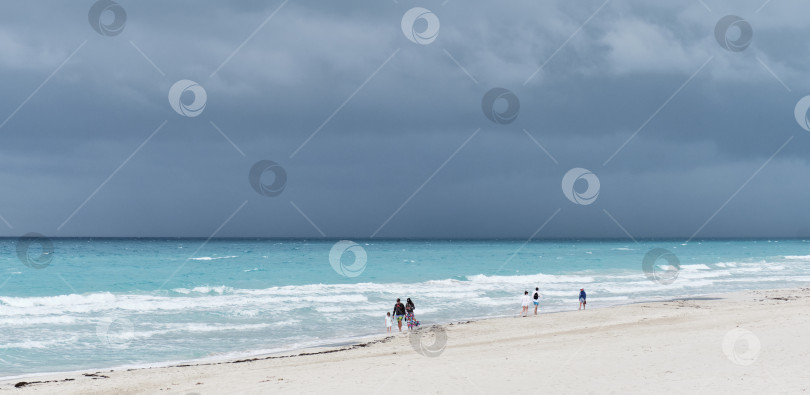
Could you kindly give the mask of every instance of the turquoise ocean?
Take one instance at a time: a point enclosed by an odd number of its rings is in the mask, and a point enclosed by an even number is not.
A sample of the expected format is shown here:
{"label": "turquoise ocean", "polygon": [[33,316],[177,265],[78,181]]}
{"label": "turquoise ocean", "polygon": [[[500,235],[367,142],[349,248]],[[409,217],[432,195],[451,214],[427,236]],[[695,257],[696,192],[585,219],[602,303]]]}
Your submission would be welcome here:
{"label": "turquoise ocean", "polygon": [[[0,239],[0,377],[78,370],[157,365],[181,361],[220,359],[349,342],[363,336],[384,334],[384,313],[392,309],[395,299],[411,297],[416,305],[416,317],[426,325],[489,317],[513,316],[519,311],[522,292],[540,287],[542,313],[576,310],[579,288],[586,288],[589,308],[732,291],[803,286],[810,282],[810,240],[710,240],[706,241],[650,240],[531,241],[517,240],[355,240],[337,244],[339,240],[265,239],[93,239],[54,239],[42,265],[28,263],[19,257],[17,239]],[[641,265],[649,250],[662,248],[678,261],[659,259],[659,272],[666,273],[666,282],[647,277]],[[26,256],[41,257],[42,245],[34,244]]]}

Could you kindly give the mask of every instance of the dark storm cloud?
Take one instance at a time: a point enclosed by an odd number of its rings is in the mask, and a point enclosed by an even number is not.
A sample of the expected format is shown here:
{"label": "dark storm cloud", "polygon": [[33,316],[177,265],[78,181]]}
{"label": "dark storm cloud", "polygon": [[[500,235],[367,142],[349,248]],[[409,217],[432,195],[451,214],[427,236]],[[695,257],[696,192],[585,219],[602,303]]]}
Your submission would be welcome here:
{"label": "dark storm cloud", "polygon": [[[793,120],[793,106],[810,91],[805,65],[810,61],[806,15],[810,6],[796,0],[764,4],[760,1],[648,2],[635,1],[529,2],[342,2],[290,1],[224,3],[119,1],[128,18],[121,34],[103,37],[90,27],[87,14],[94,2],[4,2],[0,16],[0,76],[4,83],[0,103],[0,119],[14,114],[0,130],[0,213],[14,228],[0,224],[1,234],[15,237],[31,230],[53,236],[208,236],[239,209],[217,236],[321,236],[297,208],[330,237],[529,237],[559,209],[537,237],[627,237],[610,215],[635,237],[689,237],[705,224],[698,236],[796,236],[807,231],[809,190],[801,181],[810,175],[807,160],[810,135]],[[416,5],[434,11],[441,23],[438,38],[428,45],[413,44],[400,31],[401,15]],[[587,168],[600,178],[601,191],[594,205],[575,205],[561,191],[561,178],[573,167]],[[182,117],[173,111],[166,96],[174,83],[185,78],[201,84],[208,95],[206,107],[198,117]],[[271,198],[257,194],[248,181],[249,168],[258,160],[272,160],[285,167],[289,182],[281,195]],[[715,23],[727,14],[739,15],[753,26],[754,40],[742,53],[724,50],[714,38]],[[517,120],[504,125],[491,122],[481,111],[481,98],[494,86],[509,89],[521,100]]]}

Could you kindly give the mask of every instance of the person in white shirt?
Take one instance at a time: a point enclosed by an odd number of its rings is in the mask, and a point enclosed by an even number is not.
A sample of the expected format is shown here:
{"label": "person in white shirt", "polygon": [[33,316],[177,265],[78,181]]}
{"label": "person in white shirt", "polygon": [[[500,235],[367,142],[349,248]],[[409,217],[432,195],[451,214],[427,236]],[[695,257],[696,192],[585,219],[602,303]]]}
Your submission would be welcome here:
{"label": "person in white shirt", "polygon": [[529,296],[528,291],[524,291],[524,294],[522,298],[522,316],[526,317],[528,313],[528,309],[530,301],[530,297]]}
{"label": "person in white shirt", "polygon": [[387,332],[388,333],[390,333],[392,330],[392,320],[391,313],[389,312],[387,312],[387,314],[385,318],[385,324]]}

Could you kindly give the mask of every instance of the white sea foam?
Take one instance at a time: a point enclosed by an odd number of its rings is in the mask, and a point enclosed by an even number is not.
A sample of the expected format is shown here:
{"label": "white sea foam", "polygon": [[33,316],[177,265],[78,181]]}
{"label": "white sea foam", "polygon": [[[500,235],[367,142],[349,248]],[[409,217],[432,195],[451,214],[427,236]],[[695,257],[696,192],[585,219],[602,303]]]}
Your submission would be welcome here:
{"label": "white sea foam", "polygon": [[[539,285],[546,302],[575,297],[579,287],[583,286],[606,297],[633,297],[637,294],[710,286],[713,282],[748,273],[757,273],[765,268],[782,271],[786,269],[780,265],[769,267],[765,264],[747,263],[741,268],[734,262],[722,262],[718,264],[687,264],[682,266],[678,278],[673,284],[665,286],[646,280],[640,270],[609,275],[579,274],[554,275],[541,273],[522,275],[471,275],[463,279],[444,279],[413,283],[308,284],[254,289],[236,289],[223,285],[204,285],[187,288],[175,288],[168,294],[114,294],[107,292],[79,295],[73,294],[48,297],[0,297],[0,316],[18,317],[47,316],[40,321],[66,324],[75,323],[75,318],[50,318],[67,314],[110,314],[117,312],[127,315],[136,314],[173,314],[181,312],[208,312],[248,318],[259,317],[302,309],[328,314],[370,313],[378,309],[387,311],[389,302],[381,303],[379,298],[389,299],[396,295],[413,297],[438,308],[468,303],[484,306],[496,306],[513,302],[511,296]],[[9,321],[24,325],[25,321]],[[33,325],[38,321],[28,321]]]}
{"label": "white sea foam", "polygon": [[203,257],[190,258],[191,260],[206,261],[207,261],[223,259],[227,259],[238,258],[238,256],[230,256],[216,257],[212,257],[207,256]]}
{"label": "white sea foam", "polygon": [[[541,293],[547,302],[575,297],[579,287],[583,286],[606,297],[633,297],[637,294],[710,286],[712,282],[742,274],[762,271],[763,265],[735,268],[736,263],[722,263],[723,270],[704,264],[688,264],[682,266],[677,281],[670,285],[665,286],[646,280],[641,272],[628,272],[611,275],[579,275],[575,274],[555,275],[539,273],[513,276],[480,274],[467,276],[465,280],[451,279],[433,280],[417,283],[309,284],[253,289],[236,289],[223,285],[207,285],[188,288],[175,288],[168,294],[114,294],[107,292],[79,295],[74,294],[49,297],[0,297],[0,316],[15,317],[47,316],[39,321],[27,321],[33,326],[36,322],[62,324],[76,323],[75,318],[53,318],[48,316],[69,317],[64,314],[100,314],[107,315],[117,312],[127,315],[138,314],[173,314],[181,312],[215,313],[235,317],[253,318],[304,309],[326,314],[339,314],[364,313],[390,309],[389,302],[381,303],[380,298],[391,300],[395,295],[412,296],[439,309],[466,303],[495,306],[512,303],[514,299],[503,295],[514,295],[537,286],[541,287]],[[8,326],[15,322],[24,325],[26,321],[9,321]],[[784,270],[784,267],[776,266],[771,270]]]}
{"label": "white sea foam", "polygon": [[715,263],[714,266],[719,267],[736,267],[740,265],[740,263],[738,262],[718,262],[720,263]]}
{"label": "white sea foam", "polygon": [[141,330],[141,328],[158,328],[162,325],[149,324],[141,324],[134,326],[132,333],[132,337],[136,339],[144,339],[153,337],[178,334],[184,336],[197,333],[230,332],[242,332],[257,331],[270,328],[278,328],[288,326],[292,326],[300,322],[296,320],[288,320],[269,323],[235,325],[227,324],[195,323],[188,323],[163,325],[166,329]]}
{"label": "white sea foam", "polygon": [[6,342],[0,343],[0,349],[47,349],[58,345],[71,344],[77,343],[78,337],[70,337],[66,338],[47,340],[42,341],[34,340],[29,340],[18,342]]}
{"label": "white sea foam", "polygon": [[233,291],[233,288],[224,286],[200,286],[189,289],[181,288],[173,289],[172,291],[183,294],[188,294],[195,293],[204,294],[215,293],[221,295],[227,292]]}
{"label": "white sea foam", "polygon": [[323,313],[328,313],[341,312],[345,310],[342,307],[338,306],[318,306],[320,307],[316,307],[316,311]]}
{"label": "white sea foam", "polygon": [[713,278],[726,277],[731,275],[731,272],[727,270],[716,269],[714,270],[709,270],[681,271],[678,276],[679,279],[700,279]]}
{"label": "white sea foam", "polygon": [[810,255],[787,255],[789,256],[784,256],[784,259],[793,260],[810,260]]}
{"label": "white sea foam", "polygon": [[76,323],[79,318],[72,316],[63,315],[59,316],[44,316],[22,317],[5,317],[0,320],[0,327],[13,326],[29,326],[46,324],[47,325],[63,325]]}
{"label": "white sea foam", "polygon": [[255,317],[259,315],[259,310],[257,309],[237,309],[239,310],[232,311],[232,315],[236,316],[245,317]]}
{"label": "white sea foam", "polygon": [[42,306],[58,306],[62,307],[71,306],[84,306],[115,302],[115,296],[111,293],[107,292],[84,295],[73,294],[42,297],[0,297],[0,303],[7,306],[26,308]]}
{"label": "white sea foam", "polygon": [[704,264],[684,264],[686,265],[681,265],[681,270],[710,270],[712,269],[708,266]]}
{"label": "white sea foam", "polygon": [[594,282],[594,277],[590,276],[564,275],[550,275],[539,273],[541,274],[527,275],[507,276],[491,275],[491,276],[480,274],[465,277],[471,282],[486,283],[511,284],[558,283],[590,283]]}
{"label": "white sea foam", "polygon": [[[541,287],[541,311],[563,311],[576,304],[579,288],[586,288],[592,306],[606,306],[634,301],[667,298],[714,291],[719,285],[724,291],[810,280],[807,276],[798,276],[800,263],[742,262],[690,263],[682,265],[678,277],[672,284],[664,285],[648,280],[640,268],[614,271],[609,273],[573,272],[562,274],[539,273],[514,275],[480,274],[418,282],[290,285],[255,289],[232,288],[226,284],[209,284],[193,285],[168,291],[119,294],[107,292],[39,297],[0,297],[0,327],[18,331],[23,328],[24,338],[8,341],[13,347],[46,348],[44,327],[55,327],[56,342],[67,342],[66,333],[90,333],[93,340],[97,324],[118,316],[126,318],[133,324],[135,348],[149,344],[138,340],[159,341],[163,338],[172,339],[173,348],[203,337],[227,338],[229,333],[251,337],[271,337],[274,344],[293,344],[357,333],[358,324],[381,319],[393,306],[393,298],[412,297],[417,305],[417,318],[427,324],[452,317],[493,316],[513,313],[523,291]],[[63,347],[66,343],[54,343],[54,347]]]}
{"label": "white sea foam", "polygon": [[[756,272],[760,272],[764,270],[764,268],[762,267],[747,267],[745,268],[738,268],[734,271],[735,273]],[[777,266],[773,268],[768,268],[774,270],[779,270]],[[783,267],[782,267],[780,268],[785,268]]]}

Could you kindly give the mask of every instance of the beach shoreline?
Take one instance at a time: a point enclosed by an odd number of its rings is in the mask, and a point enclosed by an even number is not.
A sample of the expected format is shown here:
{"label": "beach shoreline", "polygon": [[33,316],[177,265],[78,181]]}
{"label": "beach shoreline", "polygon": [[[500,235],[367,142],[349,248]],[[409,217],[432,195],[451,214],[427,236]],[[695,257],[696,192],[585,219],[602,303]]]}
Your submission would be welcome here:
{"label": "beach shoreline", "polygon": [[[668,300],[545,314],[527,318],[495,318],[425,327],[412,334],[381,334],[365,342],[339,347],[321,347],[219,362],[179,364],[170,366],[120,370],[110,369],[40,375],[26,379],[0,380],[0,389],[24,393],[218,393],[229,392],[256,393],[270,391],[314,393],[323,391],[324,380],[330,384],[329,392],[378,392],[381,387],[407,384],[416,390],[432,392],[467,392],[475,388],[488,392],[518,393],[536,387],[535,373],[543,373],[547,390],[640,392],[652,385],[674,392],[759,392],[782,388],[794,393],[810,386],[801,380],[801,361],[807,359],[810,342],[810,288],[793,288],[704,295]],[[575,367],[580,367],[590,380],[580,380]],[[403,381],[399,374],[416,379]]]}
{"label": "beach shoreline", "polygon": [[[225,363],[233,361],[251,359],[260,359],[301,355],[301,353],[310,353],[320,350],[329,350],[343,347],[358,346],[368,343],[377,341],[396,334],[397,330],[395,325],[391,333],[366,334],[342,338],[325,339],[312,345],[284,348],[272,351],[264,350],[251,350],[228,352],[198,358],[128,364],[105,367],[91,368],[73,370],[30,373],[0,377],[0,384],[13,381],[34,381],[39,377],[47,377],[61,375],[72,375],[105,371],[114,371],[159,368],[192,365],[207,365]],[[615,303],[590,307],[591,310],[644,303],[654,303],[681,300],[690,300],[711,297],[721,297],[728,293],[692,295],[676,298],[665,297],[660,299],[641,300],[624,303]],[[427,326],[436,326],[455,325],[482,321],[512,318],[519,316],[519,311],[512,314],[465,318],[441,322],[432,322]],[[577,309],[547,311],[543,311],[541,307],[538,314],[549,315],[574,311]],[[403,333],[407,333],[407,329],[403,324]],[[598,297],[591,302],[596,301],[598,304]]]}
{"label": "beach shoreline", "polygon": [[[197,358],[154,362],[137,363],[95,368],[48,372],[40,372],[0,377],[0,386],[8,382],[36,382],[37,378],[64,375],[80,375],[86,373],[97,373],[105,371],[114,371],[177,367],[185,367],[189,365],[213,365],[230,363],[236,361],[283,358],[305,354],[321,353],[325,350],[330,350],[356,346],[361,347],[393,336],[398,332],[395,324],[391,333],[365,334],[343,338],[325,339],[317,344],[298,347],[282,348],[277,351],[257,350],[250,350],[229,352]],[[679,298],[666,298],[615,303],[602,306],[598,305],[588,308],[592,310],[644,303],[652,303],[692,299],[726,295],[723,293],[696,295]],[[495,316],[473,317],[441,322],[432,322],[427,326],[435,326],[458,325],[482,321],[512,318],[518,317],[520,312]],[[541,307],[539,315],[549,315],[570,312],[576,309],[565,310],[543,311]],[[408,333],[407,327],[403,324],[403,333]]]}
{"label": "beach shoreline", "polygon": [[[346,279],[325,265],[324,256],[332,242],[297,240],[281,243],[257,241],[214,241],[199,261],[194,261],[193,277],[174,284],[161,285],[170,274],[161,271],[187,259],[187,249],[198,247],[199,242],[162,240],[146,242],[127,240],[98,243],[60,240],[57,244],[71,254],[61,267],[74,288],[69,290],[59,278],[26,272],[10,277],[0,301],[3,311],[4,342],[2,376],[23,379],[37,373],[158,366],[237,358],[330,345],[363,336],[384,334],[383,317],[398,297],[415,297],[417,318],[425,324],[445,323],[499,316],[513,316],[520,308],[519,295],[538,286],[543,289],[543,312],[577,309],[577,290],[584,287],[591,297],[590,308],[721,292],[780,287],[801,287],[810,281],[806,242],[786,241],[767,243],[727,241],[698,242],[687,245],[643,241],[636,245],[629,242],[533,243],[490,241],[414,242],[400,241],[360,243],[373,251],[377,259],[360,278]],[[651,281],[637,265],[641,252],[652,247],[676,248],[682,262],[676,282],[666,285]],[[512,256],[519,247],[527,259],[513,259],[504,270],[493,273],[492,263]],[[271,262],[310,262],[314,265],[283,264],[284,275],[276,275]],[[154,259],[143,260],[143,251],[153,254]],[[108,273],[90,278],[86,273]]]}

